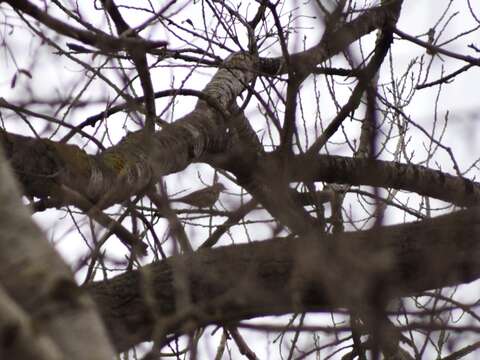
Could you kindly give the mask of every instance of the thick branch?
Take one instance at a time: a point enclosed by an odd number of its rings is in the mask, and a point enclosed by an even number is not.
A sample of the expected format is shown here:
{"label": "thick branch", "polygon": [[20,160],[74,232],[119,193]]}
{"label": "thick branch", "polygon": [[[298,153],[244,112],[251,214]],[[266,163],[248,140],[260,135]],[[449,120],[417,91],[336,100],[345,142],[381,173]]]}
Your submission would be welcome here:
{"label": "thick branch", "polygon": [[[382,28],[388,21],[395,22],[400,10],[401,5],[403,1],[397,0],[387,1],[388,4],[368,9],[355,19],[347,23],[340,26],[326,35],[320,43],[305,51],[290,55],[290,62],[301,68],[306,72],[313,72],[317,65],[346,49],[349,45],[373,31]],[[266,74],[274,75],[286,73],[288,69],[282,57],[267,59],[262,58],[260,61],[260,71]]]}
{"label": "thick branch", "polygon": [[60,196],[58,188],[62,185],[78,192],[101,208],[127,200],[130,196],[141,193],[148,185],[155,182],[160,176],[180,171],[207,152],[215,152],[225,147],[226,139],[225,122],[213,111],[204,107],[177,121],[174,126],[170,126],[150,136],[146,136],[143,132],[130,133],[118,144],[97,155],[90,155],[76,146],[59,143],[45,139],[36,139],[4,132],[0,130],[0,141],[6,152],[7,157],[22,183],[27,194],[41,198]]}
{"label": "thick branch", "polygon": [[292,181],[321,181],[354,185],[365,185],[404,190],[445,201],[460,206],[471,206],[480,203],[480,184],[465,178],[458,177],[436,170],[431,169],[418,165],[367,159],[351,158],[339,156],[321,155],[314,156],[299,156],[292,163]]}
{"label": "thick branch", "polygon": [[[101,360],[113,357],[113,350],[92,301],[84,291],[78,288],[69,269],[50,245],[39,229],[31,219],[31,215],[21,201],[21,195],[10,169],[0,148],[0,248],[0,293],[4,290],[4,294],[0,294],[3,313],[0,312],[0,331],[2,335],[1,357],[9,355],[13,358],[21,358],[21,343],[27,341],[26,337],[34,336],[34,345],[37,350],[44,352],[46,346],[53,352],[56,347],[63,359],[84,359],[85,351],[89,351],[89,359]],[[6,305],[12,312],[9,320]],[[52,339],[53,343],[45,343],[46,338]],[[5,348],[10,348],[10,353],[4,352]]]}
{"label": "thick branch", "polygon": [[[362,304],[372,285],[372,277],[385,279],[384,290],[387,298],[408,296],[430,289],[454,285],[471,281],[480,277],[480,244],[477,240],[479,235],[480,215],[479,208],[475,208],[420,222],[387,227],[376,230],[339,234],[319,241],[309,242],[308,250],[303,248],[305,242],[300,238],[281,239],[210,249],[201,250],[194,254],[171,258],[165,261],[147,266],[141,272],[147,271],[155,299],[155,309],[148,309],[143,300],[144,284],[140,271],[132,271],[109,280],[92,284],[88,289],[96,301],[118,349],[124,350],[142,341],[151,339],[153,323],[152,310],[158,324],[173,332],[181,332],[183,321],[190,320],[199,326],[215,323],[226,323],[259,316],[283,314],[292,312],[325,310],[342,307],[354,307]],[[172,270],[178,264],[183,264],[187,272],[193,304],[192,309],[184,309],[175,317],[175,297]]]}

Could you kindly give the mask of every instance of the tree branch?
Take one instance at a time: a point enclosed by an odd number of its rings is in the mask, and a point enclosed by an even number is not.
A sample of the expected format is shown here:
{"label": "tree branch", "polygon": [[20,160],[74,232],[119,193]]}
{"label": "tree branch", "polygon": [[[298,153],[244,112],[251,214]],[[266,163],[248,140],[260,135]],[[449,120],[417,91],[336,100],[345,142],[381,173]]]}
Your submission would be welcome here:
{"label": "tree branch", "polygon": [[[2,351],[8,346],[5,342],[10,332],[12,342],[25,340],[25,336],[34,335],[37,341],[34,345],[44,353],[46,343],[40,344],[45,335],[55,343],[48,346],[51,351],[58,349],[62,357],[74,360],[84,359],[84,350],[89,349],[89,359],[101,360],[113,357],[114,353],[104,328],[98,316],[95,306],[85,291],[78,288],[69,269],[52,247],[32,220],[31,215],[21,201],[21,196],[10,168],[5,160],[2,149],[0,149],[0,230],[0,247],[0,289],[6,289],[2,300],[2,306],[9,306],[16,314],[12,312],[10,320],[16,321],[10,325],[10,330],[3,322],[2,335],[5,344],[0,348],[0,354],[7,355]],[[35,331],[30,332],[27,324],[21,328],[27,314],[35,324]],[[0,314],[0,323],[7,320],[6,314]],[[18,352],[11,358],[21,358]]]}
{"label": "tree branch", "polygon": [[63,35],[80,41],[88,45],[93,46],[108,52],[139,48],[147,50],[165,46],[168,44],[164,41],[150,41],[142,39],[122,38],[118,38],[107,34],[99,30],[94,32],[78,29],[49,15],[27,0],[2,0],[7,3],[14,9],[29,15],[41,23],[58,33]]}
{"label": "tree branch", "polygon": [[[480,277],[478,230],[480,215],[478,207],[452,214],[417,222],[381,228],[374,230],[331,235],[321,241],[310,242],[308,252],[301,248],[305,242],[298,238],[287,238],[201,250],[193,254],[178,256],[145,267],[142,271],[148,271],[155,300],[155,320],[168,327],[169,332],[182,333],[182,324],[187,320],[199,327],[214,323],[227,325],[239,320],[261,316],[362,306],[371,285],[372,273],[385,279],[385,299],[415,295],[426,290],[469,282]],[[139,342],[151,339],[154,318],[144,302],[141,271],[132,271],[111,279],[89,285],[87,289],[94,298],[118,350],[125,350]],[[184,264],[193,304],[190,309],[176,309],[172,272],[177,263]],[[299,261],[305,265],[298,270]]]}
{"label": "tree branch", "polygon": [[321,181],[354,185],[366,185],[410,191],[425,196],[431,197],[460,206],[472,206],[480,203],[480,184],[465,178],[455,176],[419,165],[368,159],[352,158],[339,156],[323,155],[309,156],[299,155],[291,163],[292,181]]}

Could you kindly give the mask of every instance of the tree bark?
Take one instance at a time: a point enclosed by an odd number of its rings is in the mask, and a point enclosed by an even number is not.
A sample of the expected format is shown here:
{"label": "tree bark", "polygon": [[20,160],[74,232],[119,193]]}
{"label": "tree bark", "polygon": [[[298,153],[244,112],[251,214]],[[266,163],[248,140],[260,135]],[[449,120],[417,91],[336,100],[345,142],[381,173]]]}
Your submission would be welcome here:
{"label": "tree bark", "polygon": [[86,292],[77,286],[70,270],[51,246],[31,218],[31,215],[21,201],[21,195],[11,171],[0,147],[0,249],[0,299],[3,306],[0,315],[0,333],[2,337],[2,345],[0,351],[11,350],[3,353],[19,359],[25,358],[25,350],[21,345],[29,335],[33,337],[33,345],[39,349],[38,358],[47,353],[59,355],[51,359],[85,359],[85,351],[89,351],[89,359],[103,360],[112,357],[114,353],[103,325],[100,320],[94,304]]}
{"label": "tree bark", "polygon": [[[416,222],[366,231],[345,233],[320,239],[287,238],[202,250],[190,255],[173,257],[147,266],[141,270],[129,272],[108,280],[91,284],[86,288],[95,300],[118,350],[125,350],[141,341],[152,340],[154,326],[161,326],[165,332],[183,333],[186,323],[202,326],[215,323],[223,324],[260,316],[285,314],[293,312],[322,311],[345,307],[360,307],[376,285],[376,279],[382,279],[381,289],[386,300],[414,295],[427,290],[469,282],[480,277],[480,244],[477,239],[480,234],[480,213],[478,207],[452,214]],[[173,269],[179,264],[185,269],[193,304],[190,309],[176,309]],[[152,287],[146,292],[154,294],[154,302],[144,300],[146,283]]]}

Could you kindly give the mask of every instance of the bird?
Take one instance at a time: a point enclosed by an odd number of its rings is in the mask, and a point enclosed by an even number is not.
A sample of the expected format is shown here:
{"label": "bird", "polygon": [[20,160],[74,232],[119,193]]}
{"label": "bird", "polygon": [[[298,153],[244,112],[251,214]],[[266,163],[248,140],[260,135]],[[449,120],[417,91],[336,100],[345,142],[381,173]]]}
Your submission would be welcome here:
{"label": "bird", "polygon": [[182,197],[176,198],[171,200],[171,202],[181,202],[195,207],[202,208],[208,208],[213,206],[217,201],[221,192],[225,190],[225,186],[221,183],[217,182],[212,185],[199,190],[193,192]]}

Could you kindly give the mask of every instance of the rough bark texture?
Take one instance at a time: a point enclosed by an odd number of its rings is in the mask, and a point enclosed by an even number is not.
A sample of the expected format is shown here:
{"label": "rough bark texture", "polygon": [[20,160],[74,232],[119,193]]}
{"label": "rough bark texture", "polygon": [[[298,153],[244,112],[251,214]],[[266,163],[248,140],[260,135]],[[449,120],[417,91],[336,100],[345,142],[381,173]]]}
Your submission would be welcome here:
{"label": "rough bark texture", "polygon": [[292,163],[292,177],[298,181],[321,181],[357,185],[365,185],[404,190],[437,199],[460,206],[472,206],[478,204],[480,200],[480,184],[465,178],[451,175],[440,171],[431,169],[418,165],[367,159],[351,158],[336,156],[316,155],[312,157],[298,156]]}
{"label": "rough bark texture", "polygon": [[[425,290],[469,282],[480,277],[480,245],[477,240],[480,233],[480,213],[478,207],[448,215],[413,223],[360,232],[346,233],[312,241],[301,238],[286,238],[199,251],[191,255],[175,257],[111,279],[89,285],[87,289],[95,300],[118,349],[125,350],[141,341],[152,339],[153,324],[164,326],[170,331],[181,333],[184,325],[192,321],[195,326],[217,323],[224,324],[254,317],[308,311],[319,311],[352,306],[358,307],[366,301],[374,284],[373,279],[383,278],[382,292],[387,299],[415,295]],[[172,269],[178,261],[186,269],[193,303],[191,309],[175,309],[175,296]],[[145,303],[142,275],[145,271],[153,286],[154,302]]]}

